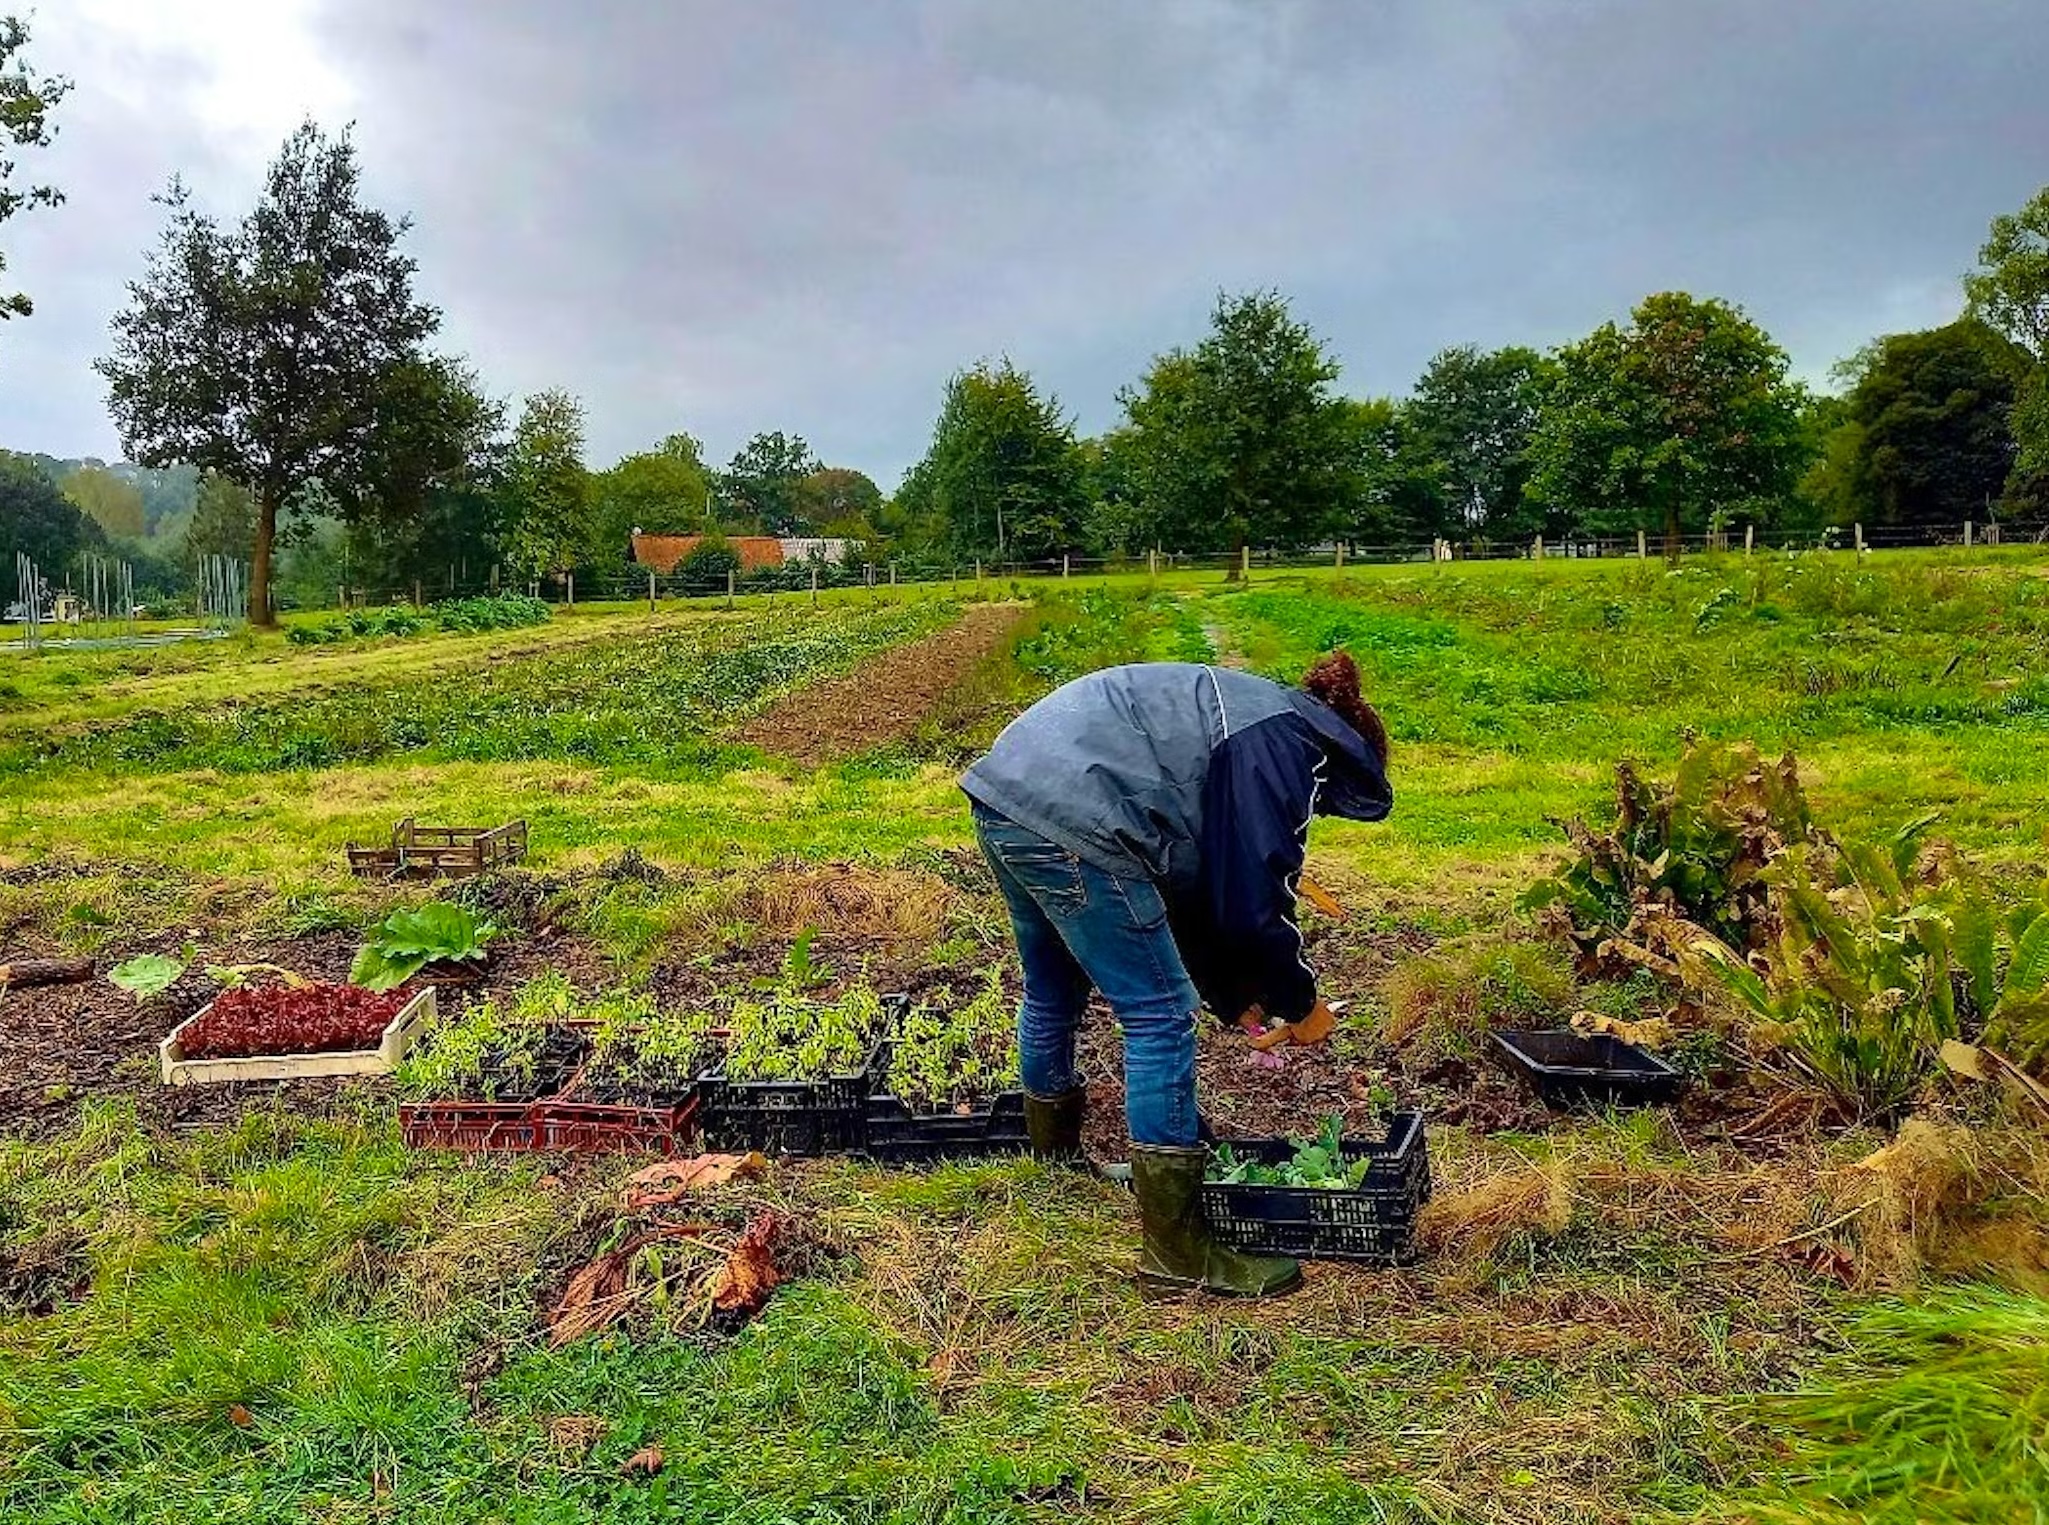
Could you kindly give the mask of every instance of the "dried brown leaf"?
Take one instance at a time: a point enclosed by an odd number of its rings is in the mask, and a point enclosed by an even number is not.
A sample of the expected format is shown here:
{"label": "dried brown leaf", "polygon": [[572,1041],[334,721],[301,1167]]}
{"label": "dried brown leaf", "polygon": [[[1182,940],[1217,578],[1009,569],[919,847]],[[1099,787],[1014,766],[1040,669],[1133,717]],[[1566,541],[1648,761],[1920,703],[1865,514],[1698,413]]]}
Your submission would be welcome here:
{"label": "dried brown leaf", "polygon": [[722,1311],[753,1313],[763,1307],[779,1281],[772,1248],[780,1224],[774,1213],[763,1211],[755,1217],[714,1278],[713,1287],[713,1305]]}
{"label": "dried brown leaf", "polygon": [[664,1454],[659,1445],[651,1444],[633,1453],[620,1468],[621,1475],[628,1477],[650,1477],[662,1471],[665,1464]]}
{"label": "dried brown leaf", "polygon": [[227,1416],[231,1423],[238,1428],[250,1428],[255,1422],[253,1413],[240,1403],[234,1403],[228,1409]]}
{"label": "dried brown leaf", "polygon": [[628,1206],[636,1209],[673,1203],[693,1189],[719,1185],[731,1180],[754,1177],[766,1171],[769,1162],[763,1153],[756,1151],[742,1155],[726,1154],[708,1154],[681,1161],[663,1161],[635,1173],[626,1180]]}

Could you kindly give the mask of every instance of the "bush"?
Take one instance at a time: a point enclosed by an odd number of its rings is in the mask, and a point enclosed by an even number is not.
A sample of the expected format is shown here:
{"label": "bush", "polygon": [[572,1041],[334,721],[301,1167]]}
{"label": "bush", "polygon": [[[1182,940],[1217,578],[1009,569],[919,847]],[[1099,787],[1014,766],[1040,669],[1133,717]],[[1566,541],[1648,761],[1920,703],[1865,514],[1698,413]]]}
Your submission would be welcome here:
{"label": "bush", "polygon": [[1541,880],[1521,899],[1522,908],[1538,913],[1540,925],[1575,948],[1584,969],[1615,972],[1614,944],[1631,940],[1646,909],[1675,915],[1740,948],[1750,948],[1764,936],[1767,893],[1761,875],[1768,862],[1791,845],[1819,842],[1791,754],[1766,765],[1754,744],[1727,745],[1688,739],[1670,788],[1647,781],[1627,761],[1617,766],[1617,817],[1611,830],[1598,834],[1582,821],[1557,822],[1578,854],[1557,876]]}
{"label": "bush", "polygon": [[448,600],[426,609],[400,605],[379,608],[347,610],[323,622],[293,625],[287,632],[288,640],[297,645],[317,645],[358,638],[404,638],[435,630],[464,633],[524,627],[543,623],[551,617],[551,607],[543,600],[511,592],[494,595]]}

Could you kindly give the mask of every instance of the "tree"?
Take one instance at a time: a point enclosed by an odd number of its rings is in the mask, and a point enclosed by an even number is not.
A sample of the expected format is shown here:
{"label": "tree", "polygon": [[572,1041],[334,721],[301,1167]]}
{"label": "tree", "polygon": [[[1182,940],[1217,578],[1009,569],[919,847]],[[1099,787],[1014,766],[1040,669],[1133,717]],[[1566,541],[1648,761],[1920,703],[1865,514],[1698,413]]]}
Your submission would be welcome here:
{"label": "tree", "polygon": [[2049,477],[2049,186],[2045,186],[2017,213],[1996,217],[1979,255],[1979,270],[1965,279],[1973,314],[2028,352],[2035,365],[2018,390],[2011,422],[2017,445],[2015,477]]}
{"label": "tree", "polygon": [[64,495],[111,537],[139,538],[145,533],[146,523],[143,495],[135,484],[101,466],[85,465],[68,472],[60,485]]}
{"label": "tree", "polygon": [[1133,477],[1138,494],[1163,536],[1187,549],[1212,550],[1260,543],[1285,546],[1304,545],[1350,521],[1355,504],[1357,435],[1349,405],[1331,389],[1340,369],[1307,327],[1293,320],[1286,300],[1273,291],[1217,299],[1210,334],[1192,351],[1173,350],[1157,358],[1139,386],[1119,394],[1129,420]]}
{"label": "tree", "polygon": [[[16,190],[11,184],[16,162],[5,156],[9,148],[40,148],[49,146],[52,134],[47,115],[71,88],[69,80],[39,76],[18,56],[30,38],[28,25],[14,16],[0,17],[0,224],[27,208],[61,204],[62,193],[45,184]],[[30,316],[34,306],[25,294],[0,291],[0,320]],[[0,254],[0,273],[6,269],[5,254]]]}
{"label": "tree", "polygon": [[1558,352],[1558,375],[1530,448],[1529,495],[1545,512],[1577,528],[1613,535],[1637,528],[1663,533],[1667,542],[1729,523],[1767,523],[1790,495],[1806,463],[1807,443],[1800,425],[1804,391],[1786,379],[1788,358],[1766,333],[1730,303],[1665,292],[1643,300],[1626,329],[1611,323]]}
{"label": "tree", "polygon": [[592,548],[590,477],[581,460],[584,446],[584,416],[581,402],[563,390],[548,390],[528,397],[515,430],[508,462],[508,490],[511,514],[507,537],[509,559],[537,576],[569,572],[586,559]]}
{"label": "tree", "polygon": [[1357,477],[1349,513],[1331,529],[1355,545],[1414,545],[1463,528],[1451,520],[1441,467],[1417,427],[1411,407],[1384,398],[1347,402]]}
{"label": "tree", "polygon": [[196,579],[197,567],[204,556],[217,555],[236,561],[248,560],[253,548],[259,515],[257,503],[246,488],[219,473],[208,473],[199,482],[194,509],[179,546],[179,560],[188,582]]}
{"label": "tree", "polygon": [[712,476],[703,464],[699,442],[685,432],[669,435],[658,449],[630,455],[592,479],[595,548],[601,561],[616,564],[629,556],[631,536],[636,529],[652,534],[694,533],[706,527]]}
{"label": "tree", "polygon": [[1417,448],[1432,462],[1443,500],[1443,534],[1521,540],[1539,533],[1560,534],[1566,526],[1548,522],[1523,493],[1530,474],[1529,453],[1553,375],[1552,363],[1532,348],[1512,346],[1489,352],[1470,345],[1444,349],[1430,360],[1404,413]]}
{"label": "tree", "polygon": [[393,406],[407,395],[406,367],[424,363],[421,346],[438,326],[439,314],[411,294],[415,263],[397,248],[409,224],[362,203],[357,157],[346,133],[331,140],[309,121],[287,138],[256,207],[239,225],[225,229],[192,209],[177,182],[166,197],[172,221],[114,326],[113,354],[97,362],[126,449],[150,466],[187,460],[248,485],[258,504],[250,588],[250,622],[271,626],[270,583],[279,512],[316,480],[344,516],[355,517],[373,500],[392,452],[378,437],[393,426]]}
{"label": "tree", "polygon": [[1860,372],[1844,403],[1850,429],[1846,495],[1854,520],[1883,525],[1952,525],[1989,518],[2011,475],[2016,451],[2010,420],[2016,396],[2031,367],[2026,352],[1977,319],[1968,316],[1938,329],[1883,337],[1863,353]]}
{"label": "tree", "polygon": [[0,578],[12,584],[16,553],[25,551],[44,576],[53,581],[63,577],[75,555],[102,542],[98,527],[58,490],[43,470],[29,457],[0,451]]}
{"label": "tree", "polygon": [[780,536],[793,535],[800,527],[799,483],[821,467],[807,443],[799,436],[778,432],[758,434],[734,456],[719,480],[720,520],[733,529]]}
{"label": "tree", "polygon": [[420,355],[402,362],[387,375],[363,473],[368,487],[355,519],[358,533],[330,537],[351,581],[371,580],[402,589],[409,583],[439,586],[460,568],[489,566],[500,517],[506,406],[486,395],[472,367],[449,357]]}
{"label": "tree", "polygon": [[878,485],[861,471],[843,467],[821,467],[800,480],[796,487],[797,523],[807,533],[822,533],[828,525],[872,522],[882,509],[883,495]]}
{"label": "tree", "polygon": [[1071,424],[1054,396],[1042,395],[1033,379],[1006,358],[957,373],[950,379],[928,452],[907,476],[897,495],[898,512],[925,525],[959,557],[1029,558],[1055,556],[1079,545],[1086,500],[1082,463]]}

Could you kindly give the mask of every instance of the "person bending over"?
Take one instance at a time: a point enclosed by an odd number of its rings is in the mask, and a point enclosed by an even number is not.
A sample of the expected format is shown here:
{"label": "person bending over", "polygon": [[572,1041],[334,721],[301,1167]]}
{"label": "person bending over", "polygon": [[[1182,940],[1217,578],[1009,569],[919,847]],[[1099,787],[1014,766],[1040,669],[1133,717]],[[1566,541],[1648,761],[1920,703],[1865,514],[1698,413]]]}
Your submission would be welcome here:
{"label": "person bending over", "polygon": [[1025,977],[1017,1030],[1033,1150],[1045,1158],[1079,1158],[1084,1099],[1075,1071],[1076,1031],[1091,989],[1100,991],[1122,1027],[1133,1183],[1144,1228],[1138,1275],[1146,1289],[1256,1296],[1288,1291],[1301,1281],[1294,1260],[1240,1254],[1215,1242],[1200,1197],[1208,1153],[1201,1143],[1195,1084],[1195,1019],[1202,1003],[1228,1023],[1262,1012],[1285,1041],[1318,1042],[1333,1025],[1305,956],[1295,908],[1310,819],[1317,814],[1377,822],[1391,811],[1385,726],[1362,696],[1351,656],[1334,651],[1312,667],[1299,691],[1241,671],[1184,663],[1144,663],[1105,669],[1067,684],[1023,712],[962,776],[978,839],[1009,909]]}

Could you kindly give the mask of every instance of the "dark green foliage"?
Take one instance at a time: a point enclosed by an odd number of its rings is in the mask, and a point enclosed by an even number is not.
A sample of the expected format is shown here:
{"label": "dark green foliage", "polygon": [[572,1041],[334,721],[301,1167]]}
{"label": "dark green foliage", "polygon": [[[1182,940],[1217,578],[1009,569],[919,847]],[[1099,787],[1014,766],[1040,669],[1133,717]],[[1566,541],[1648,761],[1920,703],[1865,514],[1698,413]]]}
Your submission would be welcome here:
{"label": "dark green foliage", "polygon": [[1471,345],[1439,351],[1417,382],[1405,414],[1420,448],[1435,464],[1443,533],[1455,539],[1466,536],[1523,541],[1540,532],[1555,537],[1569,527],[1557,513],[1546,515],[1524,498],[1530,471],[1529,451],[1551,384],[1554,364],[1534,350],[1516,345],[1486,353]]}
{"label": "dark green foliage", "polygon": [[1363,1157],[1347,1162],[1342,1149],[1342,1118],[1333,1115],[1324,1119],[1314,1139],[1291,1138],[1296,1153],[1279,1167],[1239,1159],[1228,1144],[1218,1146],[1205,1173],[1210,1181],[1229,1184],[1269,1185],[1318,1189],[1357,1189],[1371,1170],[1372,1158]]}
{"label": "dark green foliage", "polygon": [[438,630],[455,633],[472,633],[525,627],[544,623],[552,617],[552,608],[546,601],[523,594],[507,593],[443,601],[424,611],[407,605],[355,610],[319,622],[292,625],[286,635],[294,645],[317,645],[358,638],[407,637]]}
{"label": "dark green foliage", "polygon": [[498,933],[497,925],[462,906],[437,900],[411,910],[396,910],[374,929],[355,959],[350,976],[351,982],[374,991],[392,991],[432,962],[479,962]]}
{"label": "dark green foliage", "polygon": [[29,458],[0,451],[0,586],[13,590],[15,553],[26,552],[53,586],[60,586],[71,561],[79,552],[99,545],[103,538],[97,525],[73,504]]}
{"label": "dark green foliage", "polygon": [[729,578],[737,575],[740,569],[740,556],[722,535],[710,535],[701,540],[675,569],[675,582],[686,593],[700,594],[723,591],[727,588]]}
{"label": "dark green foliage", "polygon": [[1764,867],[1788,846],[1814,840],[1813,824],[1792,756],[1768,765],[1751,742],[1731,746],[1696,740],[1687,742],[1669,788],[1644,779],[1631,762],[1617,765],[1616,820],[1609,830],[1598,833],[1581,821],[1559,822],[1575,850],[1575,857],[1558,876],[1542,880],[1523,897],[1523,908],[1542,912],[1545,925],[1574,944],[1586,964],[1599,964],[1601,944],[1629,934],[1646,907],[1675,914],[1740,947],[1749,947],[1766,932]]}
{"label": "dark green foliage", "polygon": [[804,482],[822,467],[802,436],[775,431],[755,435],[733,458],[718,480],[719,524],[734,533],[791,536],[812,531],[816,527],[806,522]]}
{"label": "dark green foliage", "polygon": [[1618,535],[1641,529],[1674,538],[1733,523],[1771,523],[1806,466],[1806,439],[1801,427],[1802,389],[1787,380],[1788,357],[1761,328],[1730,303],[1673,292],[1649,296],[1635,309],[1627,329],[1611,323],[1558,353],[1556,380],[1529,448],[1529,495],[1549,513],[1570,515],[1575,526],[1601,534]]}
{"label": "dark green foliage", "polygon": [[[52,186],[37,186],[18,190],[7,183],[15,164],[4,156],[12,147],[39,148],[50,146],[52,130],[47,116],[71,88],[71,82],[59,77],[39,76],[18,56],[30,37],[28,25],[16,16],[0,16],[0,224],[27,207],[59,205],[64,196]],[[30,316],[34,306],[25,294],[0,291],[0,320]],[[0,256],[0,272],[5,270],[5,258]]]}
{"label": "dark green foliage", "polygon": [[957,373],[951,380],[926,456],[908,474],[897,495],[897,511],[957,557],[1008,560],[1054,557],[1080,544],[1087,501],[1083,462],[1072,429],[1056,398],[1042,395],[1032,378],[1007,360]]}

